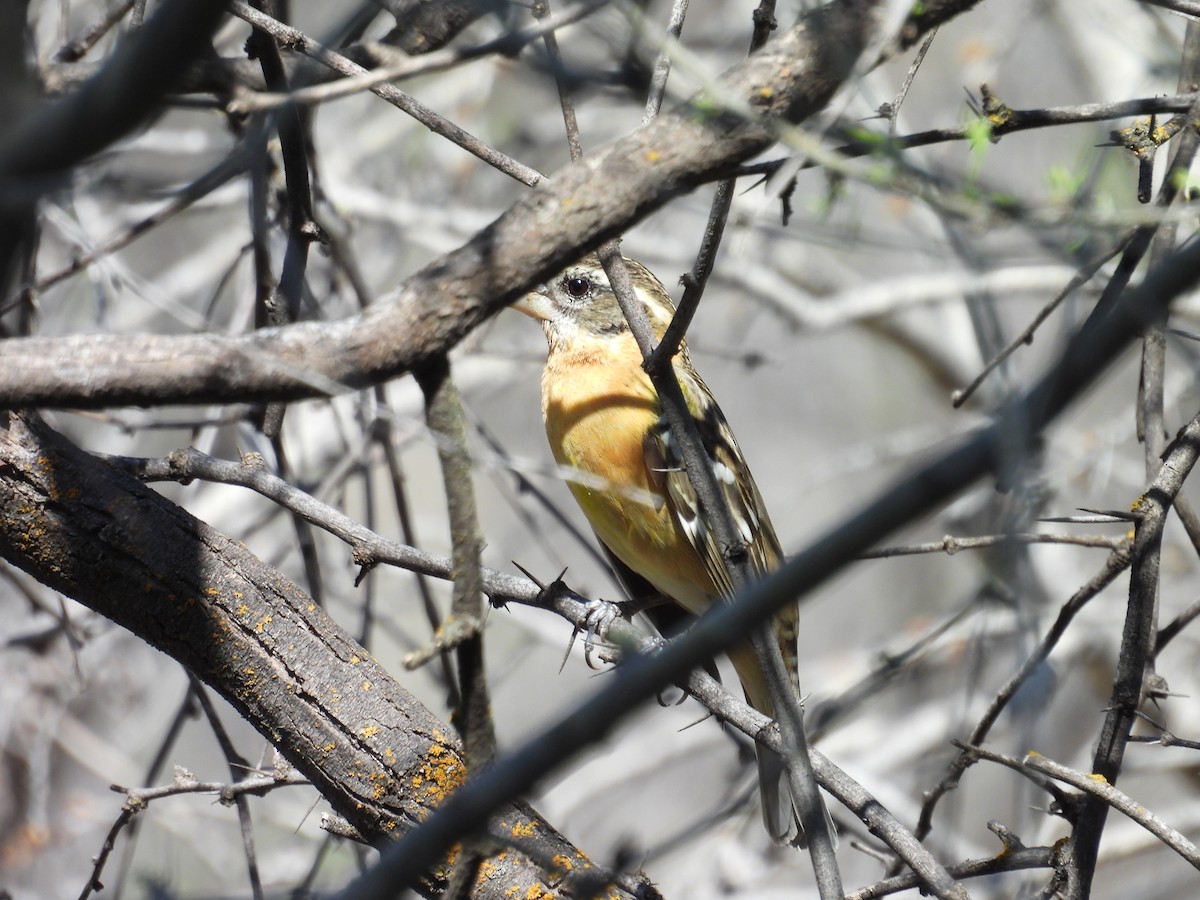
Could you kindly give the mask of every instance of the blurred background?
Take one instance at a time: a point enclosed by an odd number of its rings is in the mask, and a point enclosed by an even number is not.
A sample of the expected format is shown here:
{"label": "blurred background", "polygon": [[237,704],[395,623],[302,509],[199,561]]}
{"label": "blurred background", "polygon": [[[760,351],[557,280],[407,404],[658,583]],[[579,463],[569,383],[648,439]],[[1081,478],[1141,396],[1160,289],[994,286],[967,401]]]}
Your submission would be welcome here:
{"label": "blurred background", "polygon": [[[1153,211],[1137,202],[1138,165],[1124,149],[1102,146],[1129,118],[1037,128],[990,142],[985,135],[855,160],[846,174],[806,167],[782,202],[780,179],[741,178],[714,274],[688,337],[693,358],[737,433],[786,551],[799,551],[937,449],[968,432],[1041,373],[1092,306],[1113,264],[1076,292],[957,410],[950,401],[1083,267]],[[1109,551],[1095,546],[1015,545],[862,561],[801,602],[800,676],[816,744],[909,826],[993,696],[1033,650],[1064,603],[1099,571]],[[180,766],[201,780],[228,781],[228,765],[180,667],[122,630],[0,563],[0,888],[19,898],[80,896],[123,799],[108,787],[165,785]],[[179,94],[155,123],[92,160],[41,206],[32,295],[4,298],[6,334],[247,332],[255,326],[250,177],[241,174],[69,276],[56,275],[181,197],[189,184],[233,154],[255,119],[228,113],[230,97],[203,90]],[[551,773],[531,802],[593,859],[641,864],[667,897],[816,896],[806,855],[770,846],[759,823],[751,748],[692,701],[668,695],[622,724],[604,745]],[[330,242],[311,249],[302,319],[342,319],[476,233],[528,190],[372,94],[359,93],[312,109],[310,150],[316,215]],[[52,412],[51,422],[89,452],[153,458],[189,444],[223,459],[258,451],[291,481],[382,534],[443,555],[450,551],[441,479],[418,388],[407,378],[381,389],[289,406],[279,445],[264,439],[244,407]],[[1176,94],[1186,19],[1134,0],[1023,0],[978,6],[938,31],[893,123],[896,135],[971,124],[983,84],[1012,109],[1033,110]],[[455,352],[452,366],[468,412],[487,567],[565,581],[585,596],[621,599],[547,450],[538,403],[544,337],[528,319],[506,311],[478,329]],[[893,535],[892,545],[1032,532],[1121,538],[1129,524],[1038,524],[1037,518],[1129,508],[1149,481],[1136,429],[1137,351],[1128,352],[1053,426],[1013,492],[983,482],[942,511]],[[359,584],[349,548],[243,488],[196,482],[155,488],[297,580],[433,711],[448,716],[444,666],[405,671],[403,658],[430,641],[429,604],[445,613],[449,586],[383,567]],[[1124,576],[1087,606],[989,735],[988,748],[1019,758],[1030,749],[1087,772],[1114,676],[1126,600]],[[236,812],[204,795],[156,800],[118,840],[99,897],[252,897]],[[548,175],[569,161],[554,80],[539,45],[402,82],[401,89],[504,153]],[[513,605],[489,612],[485,637],[501,751],[553,721],[608,676],[588,668],[568,624],[547,612]],[[637,129],[670,4],[608,5],[558,35],[574,91],[585,153]],[[938,806],[928,845],[943,862],[996,856],[1003,848],[986,824],[996,819],[1034,847],[1069,833],[1043,793],[1013,771],[980,762]],[[318,825],[326,807],[312,789],[293,786],[253,802],[258,862],[268,897],[338,888],[372,853],[327,838]],[[131,26],[117,2],[31,0],[27,8],[28,67],[51,90],[104,59]],[[1196,871],[1131,821],[1110,815],[1095,897],[1188,898],[1200,891]],[[1200,833],[1196,750],[1137,743],[1128,752],[1120,788],[1194,840]],[[668,82],[668,107],[746,56],[754,2],[695,4],[682,31],[687,57]],[[711,186],[682,197],[628,232],[622,246],[672,289],[691,267],[712,201]],[[889,133],[879,105],[894,102],[915,55],[911,50],[861,76],[803,131],[826,150],[842,146],[853,129]],[[1156,661],[1173,694],[1151,714],[1175,735],[1199,739],[1197,635],[1185,628]],[[1160,622],[1172,621],[1200,596],[1196,551],[1173,521],[1163,549]],[[1198,409],[1194,341],[1171,335],[1165,381],[1165,426],[1171,435]],[[834,804],[848,890],[884,876],[864,829]],[[315,39],[334,41],[352,5],[292,0],[287,22]],[[278,142],[266,160],[268,245],[276,274],[287,242]],[[477,18],[450,45],[469,48],[533,19],[514,3]],[[269,770],[274,752],[215,697],[221,721],[242,755]],[[1037,896],[1046,871],[971,881],[974,897]],[[60,50],[111,14],[117,23],[79,62],[63,61]],[[214,44],[221,57],[244,60],[249,27],[232,16]],[[381,8],[357,40],[381,40],[396,22]],[[1196,331],[1196,298],[1183,298],[1171,325]],[[1176,207],[1181,240],[1195,229],[1194,206]],[[805,155],[781,144],[763,158],[802,162]],[[776,19],[788,26],[803,4],[779,3]]]}

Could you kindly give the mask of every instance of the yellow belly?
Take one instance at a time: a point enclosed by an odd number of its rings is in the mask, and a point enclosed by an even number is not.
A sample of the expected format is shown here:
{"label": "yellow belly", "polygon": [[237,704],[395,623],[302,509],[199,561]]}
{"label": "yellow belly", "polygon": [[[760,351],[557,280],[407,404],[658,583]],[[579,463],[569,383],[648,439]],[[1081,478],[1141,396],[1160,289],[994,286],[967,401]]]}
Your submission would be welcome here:
{"label": "yellow belly", "polygon": [[[543,379],[543,410],[549,442],[557,463],[582,473],[605,480],[603,484],[571,482],[569,487],[598,537],[620,560],[690,612],[703,613],[716,592],[700,560],[677,521],[665,495],[656,486],[647,465],[644,442],[647,432],[658,423],[659,411],[653,387],[640,368],[620,367],[614,370],[593,363],[584,373],[582,362],[551,357]],[[562,365],[571,365],[571,377],[565,379],[557,369]]]}

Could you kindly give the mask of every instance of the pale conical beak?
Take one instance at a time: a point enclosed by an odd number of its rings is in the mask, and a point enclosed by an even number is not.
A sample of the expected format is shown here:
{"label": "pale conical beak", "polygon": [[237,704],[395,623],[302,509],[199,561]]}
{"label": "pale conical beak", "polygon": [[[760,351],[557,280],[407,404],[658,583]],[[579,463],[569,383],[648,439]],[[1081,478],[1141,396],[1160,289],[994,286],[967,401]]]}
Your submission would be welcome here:
{"label": "pale conical beak", "polygon": [[544,321],[551,318],[553,309],[548,287],[540,284],[535,290],[528,293],[518,300],[511,304],[511,308],[533,318]]}

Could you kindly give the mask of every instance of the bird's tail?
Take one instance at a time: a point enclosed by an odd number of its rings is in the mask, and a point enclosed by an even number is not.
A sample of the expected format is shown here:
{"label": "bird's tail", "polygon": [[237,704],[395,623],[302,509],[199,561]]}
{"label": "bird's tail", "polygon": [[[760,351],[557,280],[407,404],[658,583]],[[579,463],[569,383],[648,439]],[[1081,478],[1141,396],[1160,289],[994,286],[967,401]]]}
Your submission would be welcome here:
{"label": "bird's tail", "polygon": [[792,794],[787,776],[785,760],[773,750],[761,744],[756,744],[757,762],[761,803],[764,825],[769,835],[775,843],[803,848],[808,844]]}
{"label": "bird's tail", "polygon": [[[784,758],[769,747],[756,742],[759,783],[764,825],[772,840],[778,844],[805,847],[807,842],[788,777]],[[766,680],[753,647],[747,642],[732,649],[729,654],[743,687],[748,703],[763,714],[775,718],[774,707]],[[836,842],[836,831],[826,809],[826,817],[831,834]],[[790,669],[794,671],[794,650]]]}

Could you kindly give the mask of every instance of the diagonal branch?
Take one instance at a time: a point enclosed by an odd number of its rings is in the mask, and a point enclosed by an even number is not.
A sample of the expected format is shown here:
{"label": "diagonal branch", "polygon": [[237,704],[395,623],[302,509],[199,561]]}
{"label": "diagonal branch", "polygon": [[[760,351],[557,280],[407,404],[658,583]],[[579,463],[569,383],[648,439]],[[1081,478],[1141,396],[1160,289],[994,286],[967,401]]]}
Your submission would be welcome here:
{"label": "diagonal branch", "polygon": [[90,408],[127,404],[149,405],[210,402],[259,402],[316,396],[387,380],[445,353],[476,326],[517,298],[521,293],[671,200],[772,144],[771,121],[800,122],[822,109],[843,83],[871,31],[870,1],[837,0],[804,16],[797,25],[721,77],[721,91],[742,97],[760,116],[752,121],[720,110],[704,95],[592,156],[557,173],[551,183],[525,197],[465,245],[430,264],[361,315],[330,323],[302,323],[242,336],[77,335],[63,338],[25,338],[0,344],[0,405]]}
{"label": "diagonal branch", "polygon": [[448,848],[465,822],[478,828],[496,805],[531,788],[552,765],[608,733],[624,717],[666,685],[678,682],[693,668],[729,648],[740,635],[768,620],[777,610],[825,582],[855,557],[902,525],[929,512],[988,472],[1003,474],[1014,453],[1033,438],[1111,364],[1142,323],[1155,318],[1170,301],[1193,285],[1200,276],[1200,243],[1176,252],[1164,265],[1149,273],[1139,288],[1126,291],[1107,315],[1078,332],[1050,371],[996,421],[896,481],[867,506],[844,520],[768,577],[751,586],[733,603],[716,605],[693,625],[685,637],[654,654],[633,657],[597,694],[568,715],[500,759],[482,776],[471,779],[404,841],[386,853],[371,877],[372,891],[360,880],[349,887],[350,894],[361,899],[386,896],[381,885],[411,884],[423,870],[423,862]]}
{"label": "diagonal branch", "polygon": [[[111,619],[183,664],[218,692],[274,745],[366,839],[376,844],[404,834],[429,815],[466,776],[461,747],[450,729],[414,698],[298,587],[250,552],[112,466],[81,451],[33,417],[0,414],[0,557]],[[482,831],[496,849],[489,856],[499,875],[477,886],[472,896],[501,899],[509,888],[522,895],[545,896],[566,873],[545,870],[526,854],[506,850],[513,834],[529,834],[543,856],[596,872],[583,856],[521,800],[497,808]],[[448,868],[432,855],[425,860],[420,881],[427,890],[442,890]],[[618,881],[624,891],[637,890],[644,883],[630,876]]]}

